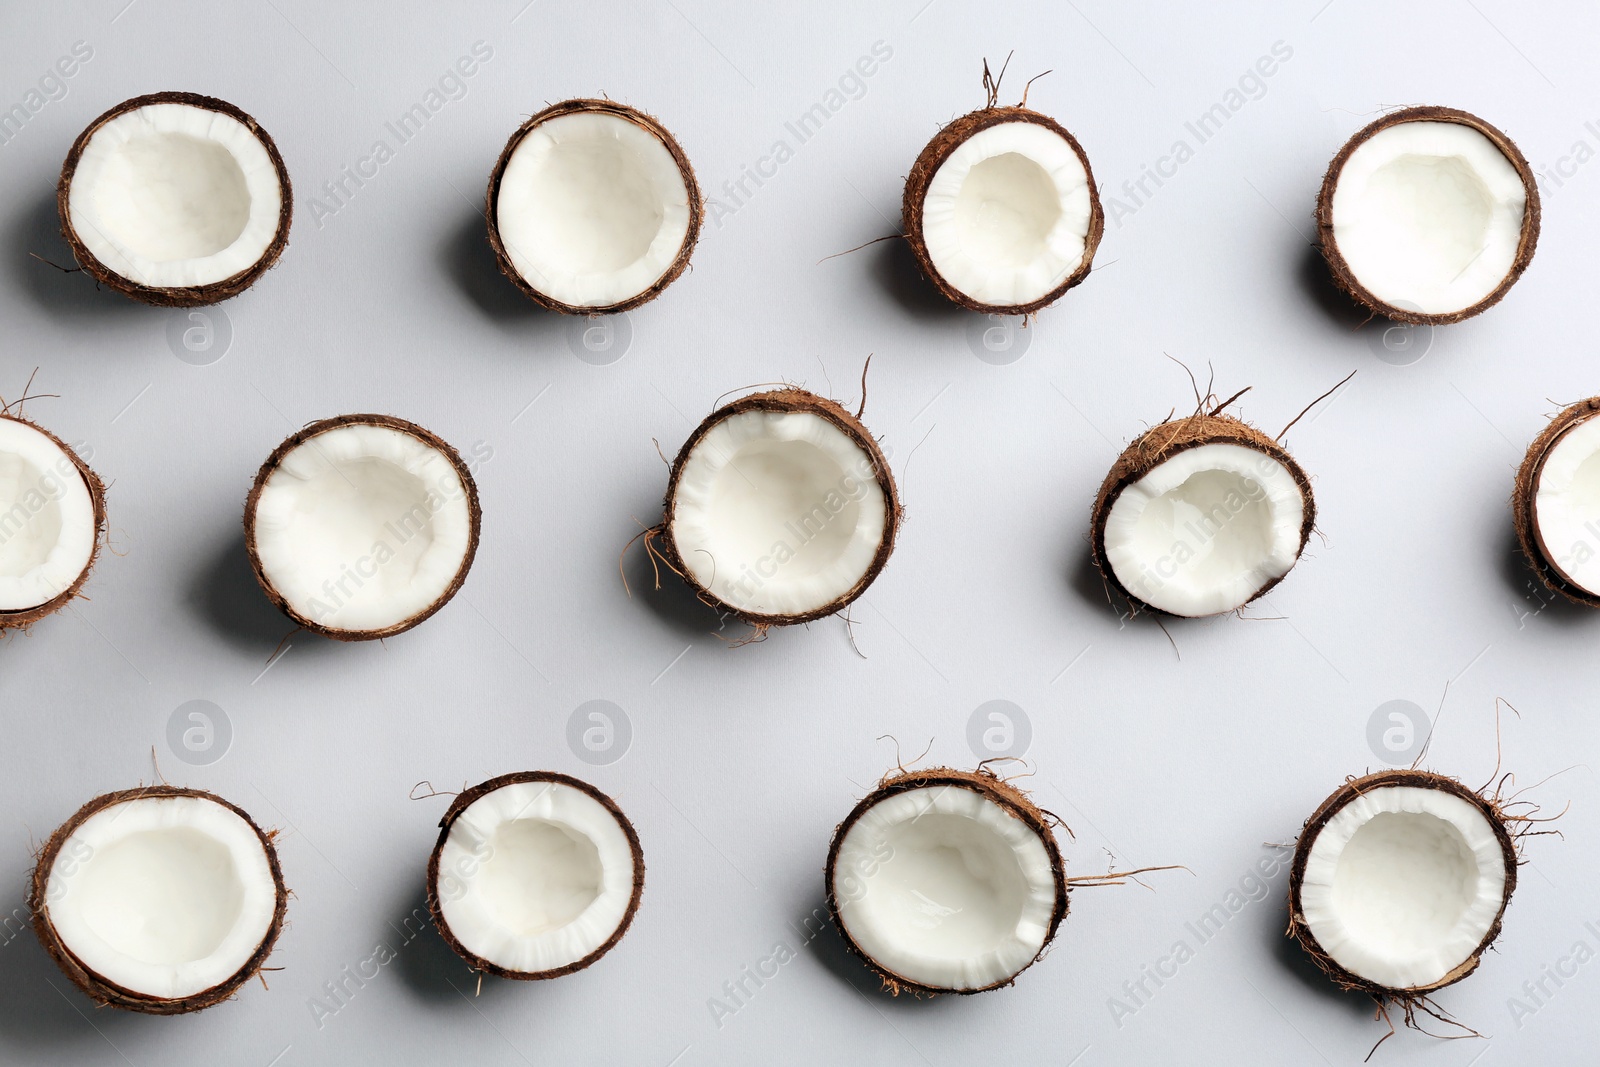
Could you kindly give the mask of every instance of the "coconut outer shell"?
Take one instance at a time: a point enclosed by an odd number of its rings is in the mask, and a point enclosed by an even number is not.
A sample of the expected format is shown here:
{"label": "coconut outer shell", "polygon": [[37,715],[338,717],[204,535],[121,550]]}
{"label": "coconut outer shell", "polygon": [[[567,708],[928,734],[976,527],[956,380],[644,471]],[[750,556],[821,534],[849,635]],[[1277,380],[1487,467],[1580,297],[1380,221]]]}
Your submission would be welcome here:
{"label": "coconut outer shell", "polygon": [[[1360,304],[1389,319],[1405,323],[1440,325],[1458,322],[1474,316],[1499,302],[1527,268],[1534,254],[1541,224],[1541,203],[1534,173],[1515,143],[1498,128],[1465,111],[1437,106],[1417,106],[1395,111],[1367,125],[1350,138],[1331,161],[1320,188],[1315,209],[1319,247],[1337,286]],[[1475,129],[1493,143],[1516,170],[1526,193],[1523,225],[1513,263],[1497,287],[1478,302],[1461,310],[1433,314],[1397,307],[1378,298],[1357,279],[1339,249],[1334,232],[1332,202],[1343,168],[1355,150],[1376,134],[1398,124],[1420,121],[1457,123]]]}
{"label": "coconut outer shell", "polygon": [[[688,268],[701,229],[703,216],[703,198],[695,174],[687,156],[675,138],[652,116],[638,109],[609,100],[580,98],[557,103],[533,115],[514,132],[498,158],[489,180],[485,208],[489,240],[501,272],[522,292],[541,307],[557,313],[589,316],[627,311],[652,301]],[[662,143],[674,160],[684,180],[689,196],[689,224],[683,243],[670,266],[648,289],[623,301],[603,306],[577,306],[562,302],[534,288],[514,266],[500,234],[498,212],[498,199],[504,173],[515,150],[532,130],[550,120],[565,115],[584,112],[606,114],[622,118],[642,128]]]}
{"label": "coconut outer shell", "polygon": [[[130,98],[102,114],[79,135],[65,160],[58,184],[57,203],[62,233],[80,267],[104,285],[145,304],[161,307],[193,307],[214,304],[237,295],[252,285],[275,264],[286,247],[293,214],[293,193],[287,169],[275,142],[257,120],[231,103],[212,97],[187,92],[167,91]],[[68,199],[73,178],[89,139],[104,125],[126,113],[147,106],[166,103],[187,105],[228,115],[241,123],[261,142],[276,170],[281,192],[279,220],[272,242],[254,264],[230,277],[201,286],[157,287],[140,284],[112,270],[91,253],[72,225]]]}
{"label": "coconut outer shell", "polygon": [[[717,409],[700,424],[679,451],[673,463],[664,505],[665,516],[659,550],[664,561],[693,588],[701,602],[759,628],[806,623],[836,614],[861,596],[882,571],[893,551],[903,513],[893,475],[877,441],[857,417],[835,401],[799,388],[788,387],[749,395]],[[884,495],[886,508],[884,537],[867,570],[851,588],[827,604],[807,612],[790,615],[766,614],[749,611],[726,602],[700,583],[685,564],[672,533],[678,483],[691,452],[714,427],[727,418],[749,411],[813,414],[835,425],[862,449],[870,459],[874,479]]]}
{"label": "coconut outer shell", "polygon": [[25,630],[37,622],[60,611],[79,596],[98,560],[105,536],[106,522],[105,486],[96,474],[74,450],[58,437],[40,425],[18,415],[0,412],[0,419],[21,423],[45,436],[66,456],[71,460],[89,493],[93,508],[95,527],[94,543],[90,557],[77,577],[62,593],[42,605],[16,612],[0,611],[0,635],[10,630]]}
{"label": "coconut outer shell", "polygon": [[[476,971],[514,980],[543,980],[560,977],[586,969],[611,950],[626,934],[638,911],[644,886],[645,868],[643,853],[635,828],[612,799],[587,782],[558,772],[530,771],[501,775],[466,790],[456,797],[440,822],[440,833],[427,865],[427,905],[437,932],[445,943]],[[441,855],[455,821],[467,807],[485,795],[507,786],[531,782],[550,782],[574,788],[593,798],[613,815],[626,836],[632,853],[634,869],[632,894],[624,917],[606,941],[582,959],[558,968],[534,972],[512,971],[489,961],[468,950],[452,932],[443,914],[438,888]]]}
{"label": "coconut outer shell", "polygon": [[[350,642],[385,639],[412,629],[428,619],[450,601],[462,587],[474,561],[480,538],[482,513],[476,485],[468,468],[456,449],[432,432],[414,423],[390,416],[377,414],[351,414],[312,422],[278,446],[260,468],[246,501],[244,519],[246,549],[254,575],[269,600],[301,628],[336,640]],[[298,612],[272,584],[266,574],[258,553],[255,526],[256,510],[267,481],[280,465],[287,454],[308,440],[326,432],[352,425],[375,426],[399,431],[420,440],[444,456],[452,465],[466,492],[470,525],[469,544],[457,573],[445,591],[426,609],[394,625],[372,630],[352,630],[329,627]]]}
{"label": "coconut outer shell", "polygon": [[1600,596],[1572,582],[1555,564],[1556,555],[1545,543],[1535,517],[1535,498],[1538,482],[1550,452],[1565,434],[1600,411],[1600,397],[1593,397],[1569,406],[1560,412],[1531,444],[1517,474],[1511,503],[1515,530],[1518,542],[1533,572],[1546,587],[1574,602],[1589,607],[1600,607]]}
{"label": "coconut outer shell", "polygon": [[[1483,954],[1499,938],[1504,913],[1516,885],[1518,860],[1514,842],[1497,805],[1456,780],[1434,772],[1398,768],[1351,779],[1328,797],[1307,820],[1298,840],[1291,868],[1289,891],[1289,935],[1297,940],[1314,962],[1339,988],[1367,993],[1376,997],[1415,1001],[1429,993],[1464,979],[1476,969]],[[1366,792],[1392,786],[1430,788],[1456,796],[1478,808],[1494,829],[1503,851],[1506,881],[1499,910],[1485,937],[1470,957],[1438,981],[1424,986],[1405,988],[1386,987],[1344,969],[1318,943],[1304,917],[1300,896],[1306,865],[1317,836],[1343,807]]]}
{"label": "coconut outer shell", "polygon": [[[245,811],[217,795],[200,790],[162,785],[154,785],[104,794],[88,802],[51,835],[38,856],[30,884],[28,905],[32,913],[34,930],[47,953],[75,985],[98,1004],[147,1014],[172,1015],[193,1013],[234,997],[242,986],[260,973],[282,930],[287,907],[288,893],[273,841],[277,831],[264,832]],[[49,919],[48,877],[60,849],[83,822],[101,810],[123,802],[160,797],[190,797],[208,800],[237,814],[257,836],[266,855],[276,891],[274,916],[265,936],[245,965],[222,983],[178,1000],[157,998],[117,985],[88,969],[63,942]]]}
{"label": "coconut outer shell", "polygon": [[[918,997],[945,994],[971,995],[1011,986],[1018,976],[1046,953],[1067,913],[1069,888],[1060,851],[1051,826],[1051,817],[1033,803],[1028,795],[982,767],[970,772],[943,767],[906,771],[902,769],[885,777],[874,790],[860,801],[834,831],[824,871],[826,900],[829,913],[847,949],[865,963],[882,981],[884,989],[896,996],[906,992]],[[1020,820],[1038,836],[1047,853],[1055,883],[1055,900],[1044,941],[1035,957],[1010,977],[977,989],[959,989],[932,986],[901,976],[872,957],[855,941],[842,921],[834,888],[837,859],[844,837],[865,812],[884,800],[910,790],[943,786],[967,789],[983,796]]]}
{"label": "coconut outer shell", "polygon": [[[1301,492],[1304,505],[1296,560],[1303,551],[1315,524],[1315,505],[1309,477],[1284,448],[1257,428],[1229,415],[1200,414],[1162,422],[1135,439],[1119,456],[1100,487],[1091,512],[1091,558],[1107,582],[1132,603],[1161,614],[1170,614],[1138,598],[1118,579],[1105,551],[1105,530],[1112,505],[1123,490],[1166,461],[1189,449],[1212,444],[1236,444],[1265,454],[1287,469]],[[1233,611],[1267,593],[1281,581],[1285,574],[1266,584]]]}
{"label": "coconut outer shell", "polygon": [[[1104,230],[1104,215],[1087,155],[1073,135],[1050,117],[1022,106],[988,106],[958,118],[943,127],[918,155],[905,182],[902,207],[902,223],[906,238],[923,274],[943,296],[965,309],[987,314],[1027,315],[1049,306],[1087,277]],[[1025,122],[1042,126],[1066,141],[1084,166],[1090,199],[1090,222],[1081,263],[1058,285],[1037,300],[1017,305],[995,305],[979,302],[952,285],[937,271],[928,252],[923,229],[923,213],[928,187],[939,168],[962,143],[991,126],[1014,122]]]}

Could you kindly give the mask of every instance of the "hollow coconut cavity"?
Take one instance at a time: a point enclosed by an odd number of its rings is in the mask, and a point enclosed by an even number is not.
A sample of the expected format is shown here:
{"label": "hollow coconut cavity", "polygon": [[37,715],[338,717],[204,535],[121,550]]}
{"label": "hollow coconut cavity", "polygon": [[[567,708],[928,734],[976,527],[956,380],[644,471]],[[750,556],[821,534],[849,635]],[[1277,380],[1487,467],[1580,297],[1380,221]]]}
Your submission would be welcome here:
{"label": "hollow coconut cavity", "polygon": [[1513,837],[1496,805],[1453,779],[1425,771],[1397,769],[1352,780],[1329,797],[1308,820],[1297,844],[1290,876],[1290,933],[1340,987],[1411,1001],[1470,975],[1500,932],[1503,914],[1516,884],[1517,856]]}
{"label": "hollow coconut cavity", "polygon": [[540,771],[503,775],[474,787],[457,796],[441,822],[441,832],[428,866],[428,906],[440,935],[473,969],[507,978],[533,980],[558,977],[587,968],[616,945],[631,925],[642,895],[645,867],[636,831],[614,802],[590,784],[562,774]]}
{"label": "hollow coconut cavity", "polygon": [[345,415],[313,423],[281,444],[261,467],[247,501],[244,519],[247,550],[255,575],[271,601],[301,627],[341,641],[387,638],[413,628],[442,608],[462,586],[476,553],[482,519],[477,490],[469,470],[455,449],[423,427],[387,415]]}
{"label": "hollow coconut cavity", "polygon": [[761,628],[812,621],[840,611],[861,595],[882,570],[892,552],[901,514],[895,484],[882,450],[858,418],[833,401],[794,387],[748,395],[711,413],[684,444],[672,466],[661,533],[661,557],[707,604]]}
{"label": "hollow coconut cavity", "polygon": [[1600,409],[1600,398],[1591,398],[1565,408],[1533,442],[1516,477],[1512,506],[1518,541],[1533,570],[1547,587],[1580,604],[1600,608],[1600,419],[1593,418]]}
{"label": "hollow coconut cavity", "polygon": [[244,291],[275,263],[286,246],[292,214],[292,193],[288,173],[274,141],[251,116],[225,101],[190,93],[165,92],[129,99],[99,117],[77,138],[63,166],[57,200],[63,233],[79,265],[101,283],[145,303],[161,306],[194,306],[215,303]]}
{"label": "hollow coconut cavity", "polygon": [[24,628],[62,609],[78,595],[96,562],[106,518],[104,486],[98,477],[68,445],[46,430],[18,416],[0,412],[0,632]]}
{"label": "hollow coconut cavity", "polygon": [[1264,433],[1231,416],[1202,414],[1161,423],[1138,438],[1122,453],[1103,482],[1091,513],[1092,558],[1106,580],[1134,603],[1172,615],[1198,617],[1239,609],[1274,587],[1296,563],[1314,526],[1315,508],[1308,477],[1287,452]]}
{"label": "hollow coconut cavity", "polygon": [[1021,792],[984,769],[974,772],[937,768],[891,775],[857,805],[834,833],[825,870],[828,907],[847,947],[881,977],[885,988],[896,994],[977,993],[1009,985],[1047,948],[1068,910],[1068,885],[1060,853],[1046,815]]}
{"label": "hollow coconut cavity", "polygon": [[1447,324],[1476,315],[1499,301],[1532,261],[1540,225],[1540,202],[1533,172],[1515,144],[1497,128],[1466,112],[1440,107],[1413,107],[1387,115],[1357,132],[1332,160],[1323,182],[1316,207],[1320,246],[1337,284],[1358,302],[1389,319],[1418,324]]}
{"label": "hollow coconut cavity", "polygon": [[925,147],[913,165],[905,185],[902,208],[904,233],[923,273],[944,296],[963,307],[984,313],[1014,315],[1032,313],[1052,303],[1087,276],[1104,227],[1104,217],[1086,154],[1073,136],[1053,119],[1024,107],[991,106],[952,121]]}
{"label": "hollow coconut cavity", "polygon": [[533,116],[512,135],[490,176],[486,213],[490,241],[503,273],[536,303],[555,312],[590,315],[628,310],[654,299],[687,268],[701,227],[703,201],[689,161],[674,137],[653,118],[634,108],[605,100],[576,99],[557,104]]}
{"label": "hollow coconut cavity", "polygon": [[73,983],[100,1004],[152,1014],[182,1014],[206,1008],[230,998],[259,973],[282,928],[288,896],[272,840],[241,809],[210,793],[164,785],[110,793],[90,801],[52,835],[38,859],[32,878],[29,903],[40,942]]}

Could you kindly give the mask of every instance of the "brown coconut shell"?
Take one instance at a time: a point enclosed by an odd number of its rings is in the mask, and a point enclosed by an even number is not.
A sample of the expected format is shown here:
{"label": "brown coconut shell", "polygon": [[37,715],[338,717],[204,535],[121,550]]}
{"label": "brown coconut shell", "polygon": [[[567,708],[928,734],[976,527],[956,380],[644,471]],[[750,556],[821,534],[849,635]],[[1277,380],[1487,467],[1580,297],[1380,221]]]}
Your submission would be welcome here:
{"label": "brown coconut shell", "polygon": [[48,602],[25,610],[12,612],[0,611],[0,635],[10,630],[25,630],[37,622],[60,611],[80,595],[82,589],[97,562],[105,539],[106,523],[105,487],[102,481],[75,451],[58,437],[43,427],[19,415],[0,412],[0,419],[21,423],[45,436],[71,460],[89,493],[94,510],[95,532],[94,545],[89,559],[76,579],[60,594]]}
{"label": "brown coconut shell", "polygon": [[[958,118],[943,127],[918,155],[905,182],[901,216],[905,236],[922,273],[944,297],[964,308],[986,314],[1027,315],[1051,305],[1087,277],[1104,230],[1104,215],[1088,157],[1075,137],[1052,118],[1022,106],[991,105]],[[1065,141],[1079,158],[1086,172],[1090,203],[1090,222],[1081,264],[1055,288],[1033,302],[1015,305],[992,305],[979,302],[958,289],[939,273],[929,254],[923,232],[923,211],[929,183],[950,155],[966,140],[992,126],[1013,122],[1027,122],[1044,127]]]}
{"label": "brown coconut shell", "polygon": [[1570,579],[1555,562],[1558,556],[1545,542],[1536,520],[1534,505],[1537,486],[1550,452],[1564,435],[1600,411],[1600,397],[1593,397],[1563,409],[1532,442],[1516,477],[1511,504],[1514,526],[1518,542],[1533,572],[1546,587],[1576,603],[1591,607],[1600,607],[1600,596],[1583,588]]}
{"label": "brown coconut shell", "polygon": [[[385,639],[412,629],[428,619],[452,599],[463,585],[474,561],[480,538],[482,512],[476,485],[467,466],[456,449],[432,432],[414,423],[387,415],[373,414],[351,414],[312,422],[278,446],[260,468],[247,498],[244,515],[246,549],[255,577],[270,601],[301,628],[336,640],[350,642]],[[470,533],[468,547],[455,577],[440,597],[422,611],[394,625],[378,629],[358,631],[329,627],[296,611],[269,581],[258,553],[255,528],[256,510],[267,480],[278,468],[287,454],[305,442],[323,433],[350,425],[366,425],[392,429],[414,437],[443,455],[452,465],[466,492],[470,523]]]}
{"label": "brown coconut shell", "polygon": [[[589,316],[627,311],[652,301],[687,269],[701,230],[703,215],[703,198],[695,174],[687,156],[675,138],[651,115],[627,105],[604,99],[571,99],[548,107],[529,118],[512,135],[497,160],[487,187],[485,210],[489,240],[501,272],[527,296],[541,307],[557,313]],[[671,265],[648,289],[623,301],[603,306],[579,306],[567,304],[535,289],[515,268],[500,234],[498,212],[499,193],[504,173],[513,153],[530,132],[543,123],[561,116],[583,112],[604,114],[619,117],[635,124],[657,139],[668,151],[679,169],[689,194],[689,223],[684,241]]]}
{"label": "brown coconut shell", "polygon": [[[1051,826],[1051,817],[1032,802],[1028,795],[997,776],[982,765],[978,770],[969,772],[946,767],[906,771],[901,769],[885,777],[878,786],[858,803],[834,831],[824,871],[826,900],[829,913],[847,949],[878,975],[885,990],[896,996],[906,992],[918,997],[945,994],[971,995],[1011,986],[1017,977],[1046,953],[1069,909],[1069,885],[1060,851]],[[838,855],[845,835],[870,808],[900,793],[916,789],[941,787],[960,788],[978,793],[1018,819],[1039,837],[1049,858],[1056,886],[1055,901],[1044,943],[1032,960],[1008,978],[977,989],[958,989],[930,986],[902,976],[873,958],[853,939],[841,918],[834,888]]]}
{"label": "brown coconut shell", "polygon": [[[1318,967],[1341,989],[1363,992],[1378,998],[1414,1002],[1427,994],[1459,981],[1475,971],[1483,954],[1500,936],[1504,913],[1516,885],[1518,860],[1514,837],[1497,802],[1481,795],[1455,779],[1429,771],[1396,768],[1351,779],[1326,799],[1307,820],[1297,842],[1289,882],[1289,935],[1297,940]],[[1504,894],[1493,924],[1469,958],[1441,979],[1424,987],[1396,988],[1383,986],[1350,972],[1333,960],[1317,941],[1304,917],[1301,896],[1306,864],[1318,834],[1339,811],[1356,798],[1377,788],[1404,786],[1435,789],[1459,797],[1479,809],[1495,831],[1502,847],[1506,874]]]}
{"label": "brown coconut shell", "polygon": [[[259,975],[283,928],[288,894],[273,841],[277,831],[264,832],[245,811],[217,795],[200,790],[162,785],[154,785],[104,794],[88,802],[52,834],[38,856],[30,884],[29,907],[33,915],[33,926],[42,946],[75,985],[98,1004],[149,1014],[172,1015],[196,1012],[234,997],[244,984]],[[164,797],[193,797],[208,800],[235,813],[255,832],[265,853],[276,890],[276,903],[272,922],[255,951],[243,967],[220,984],[182,999],[156,998],[115,984],[86,967],[61,939],[50,920],[48,890],[49,873],[61,848],[82,823],[103,809],[125,802]]]}
{"label": "brown coconut shell", "polygon": [[[79,266],[100,283],[145,304],[162,307],[192,307],[214,304],[242,293],[275,264],[287,245],[292,218],[293,194],[288,171],[274,140],[255,118],[226,101],[194,93],[167,91],[130,98],[102,114],[78,136],[64,162],[58,185],[57,203],[62,232]],[[112,270],[91,253],[72,225],[69,207],[69,193],[78,164],[90,139],[102,126],[128,112],[153,104],[182,104],[227,115],[243,124],[261,143],[275,167],[282,194],[279,219],[274,238],[260,258],[248,268],[220,281],[200,286],[156,287],[140,284]]]}
{"label": "brown coconut shell", "polygon": [[[792,386],[751,394],[717,409],[703,420],[680,449],[672,465],[664,506],[665,520],[658,528],[661,543],[652,549],[659,552],[663,561],[694,589],[701,602],[761,629],[810,622],[835,614],[859,598],[882,571],[892,553],[903,514],[896,485],[887,460],[876,441],[858,417],[833,400]],[[884,537],[867,570],[853,586],[827,605],[795,615],[764,614],[743,609],[724,601],[696,579],[685,563],[673,536],[673,526],[678,483],[691,452],[714,427],[727,418],[749,411],[766,411],[811,414],[826,420],[841,430],[867,454],[872,464],[873,477],[885,495],[886,519]]]}
{"label": "brown coconut shell", "polygon": [[[1403,323],[1440,325],[1458,322],[1476,315],[1499,302],[1531,262],[1540,231],[1541,203],[1534,173],[1515,143],[1496,127],[1468,112],[1437,106],[1416,106],[1393,112],[1365,126],[1347,141],[1330,163],[1319,192],[1315,212],[1320,250],[1338,287],[1363,306],[1389,319]],[[1474,128],[1494,144],[1517,171],[1526,196],[1522,230],[1512,265],[1500,284],[1480,301],[1462,310],[1433,314],[1397,307],[1378,298],[1357,279],[1338,247],[1334,232],[1332,202],[1343,168],[1354,151],[1376,134],[1398,124],[1423,121],[1456,123]]]}
{"label": "brown coconut shell", "polygon": [[[1211,444],[1236,444],[1265,454],[1285,467],[1301,491],[1304,507],[1296,558],[1302,553],[1315,525],[1315,505],[1309,477],[1284,448],[1261,431],[1239,419],[1224,414],[1198,414],[1161,423],[1134,440],[1117,459],[1101,485],[1091,512],[1091,558],[1106,581],[1130,602],[1152,612],[1168,614],[1134,595],[1117,577],[1106,554],[1105,531],[1111,507],[1122,491],[1164,462],[1189,449]],[[1257,590],[1246,604],[1269,592],[1282,580],[1283,575]]]}
{"label": "brown coconut shell", "polygon": [[[456,797],[440,822],[440,833],[427,865],[427,905],[435,927],[442,940],[475,971],[515,980],[542,980],[560,977],[586,969],[611,950],[626,934],[638,911],[644,886],[645,868],[642,850],[635,828],[612,799],[587,782],[558,772],[530,771],[501,775],[466,790]],[[634,863],[633,891],[624,916],[609,938],[591,953],[579,960],[558,968],[534,972],[512,971],[489,961],[468,950],[452,932],[443,914],[438,889],[440,859],[454,822],[475,801],[503,787],[530,782],[550,782],[574,788],[596,800],[612,814],[627,837]]]}

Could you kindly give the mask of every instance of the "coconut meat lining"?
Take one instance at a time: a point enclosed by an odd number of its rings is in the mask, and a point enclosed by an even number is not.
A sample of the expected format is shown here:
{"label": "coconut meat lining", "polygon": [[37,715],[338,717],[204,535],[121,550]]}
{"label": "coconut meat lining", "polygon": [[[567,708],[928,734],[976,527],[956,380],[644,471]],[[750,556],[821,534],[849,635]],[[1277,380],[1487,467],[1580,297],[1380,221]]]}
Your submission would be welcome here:
{"label": "coconut meat lining", "polygon": [[95,508],[91,494],[75,462],[49,437],[23,422],[0,418],[0,612],[16,612],[38,607],[58,597],[78,579],[93,557],[97,534]]}
{"label": "coconut meat lining", "polygon": [[1515,260],[1524,224],[1526,192],[1518,171],[1494,143],[1473,127],[1453,122],[1402,122],[1379,131],[1352,151],[1340,172],[1332,199],[1333,234],[1339,251],[1357,281],[1385,304],[1430,314],[1445,314],[1469,308],[1491,294],[1505,279]]}
{"label": "coconut meat lining", "polygon": [[471,953],[511,972],[538,973],[577,963],[604,946],[628,916],[634,890],[635,859],[630,840],[614,812],[584,791],[559,782],[533,781],[502,786],[471,803],[455,818],[439,856],[436,894],[449,931]]}
{"label": "coconut meat lining", "polygon": [[674,156],[655,134],[620,115],[579,111],[550,119],[529,130],[513,151],[501,176],[497,200],[497,229],[514,268],[535,291],[574,307],[606,307],[629,299],[649,289],[671,268],[689,235],[691,192]]}
{"label": "coconut meat lining", "polygon": [[833,891],[840,920],[859,949],[890,973],[930,987],[945,989],[982,989],[1010,979],[1034,960],[1049,937],[1058,892],[1050,857],[1037,831],[988,797],[961,786],[937,785],[899,792],[865,810],[845,834],[835,858]]}
{"label": "coconut meat lining", "polygon": [[254,526],[256,553],[269,583],[297,613],[329,629],[371,631],[402,624],[433,606],[452,586],[470,548],[472,522],[467,494],[454,463],[432,445],[398,429],[357,423],[318,433],[285,454],[264,484],[256,504]]}
{"label": "coconut meat lining", "polygon": [[960,143],[941,164],[928,185],[923,206],[923,239],[934,267],[950,285],[979,303],[996,306],[1022,305],[1042,298],[1061,285],[1082,263],[1092,214],[1091,195],[1084,163],[1071,144],[1047,127],[1031,122],[1009,122],[992,125]]}
{"label": "coconut meat lining", "polygon": [[228,980],[249,962],[271,928],[276,913],[277,887],[264,846],[254,829],[234,811],[203,797],[181,796],[134,799],[106,807],[87,818],[62,845],[51,867],[47,884],[48,919],[64,947],[91,972],[127,990],[156,999],[179,999],[206,991]]}
{"label": "coconut meat lining", "polygon": [[160,102],[128,111],[97,128],[85,145],[72,178],[68,196],[69,217],[74,230],[93,256],[114,272],[138,284],[156,288],[200,286],[221,282],[254,266],[272,245],[279,227],[283,194],[276,166],[258,136],[233,116],[186,104]]}
{"label": "coconut meat lining", "polygon": [[1435,788],[1389,786],[1368,791],[1343,806],[1318,833],[1308,855],[1300,891],[1302,917],[1319,945],[1336,963],[1361,978],[1392,989],[1426,987],[1438,982],[1476,954],[1502,908],[1506,875],[1501,839],[1482,809],[1460,797]]}
{"label": "coconut meat lining", "polygon": [[1110,507],[1104,530],[1105,553],[1119,582],[1134,596],[1157,609],[1184,616],[1205,616],[1238,608],[1294,566],[1300,547],[1305,504],[1299,486],[1285,465],[1262,451],[1231,443],[1212,443],[1180,451],[1122,489]]}
{"label": "coconut meat lining", "polygon": [[720,600],[742,611],[765,615],[796,615],[826,607],[851,590],[869,572],[885,537],[888,514],[885,493],[876,479],[872,458],[854,439],[829,420],[813,413],[749,410],[722,419],[697,441],[678,474],[670,527],[680,558],[695,580]]}
{"label": "coconut meat lining", "polygon": [[1560,435],[1543,458],[1534,492],[1533,516],[1539,539],[1552,566],[1571,582],[1589,593],[1600,595],[1600,420],[1592,417],[1578,423]]}

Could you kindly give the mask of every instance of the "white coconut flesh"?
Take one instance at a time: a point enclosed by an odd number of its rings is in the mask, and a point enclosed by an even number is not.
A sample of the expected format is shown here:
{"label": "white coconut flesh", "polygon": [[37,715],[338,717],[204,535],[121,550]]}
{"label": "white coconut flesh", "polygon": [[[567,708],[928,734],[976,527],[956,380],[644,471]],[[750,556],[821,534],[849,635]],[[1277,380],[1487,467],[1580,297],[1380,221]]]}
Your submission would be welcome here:
{"label": "white coconut flesh", "polygon": [[537,781],[510,784],[488,793],[465,808],[455,819],[439,856],[436,896],[450,933],[471,953],[508,971],[529,974],[558,969],[583,960],[607,943],[628,917],[634,891],[635,857],[627,834],[612,811],[584,791],[562,783]]}
{"label": "white coconut flesh", "polygon": [[1058,891],[1048,851],[1034,828],[976,790],[937,784],[896,793],[864,811],[844,835],[835,857],[833,891],[840,922],[859,949],[888,972],[933,989],[978,990],[1009,980],[1035,959],[1048,940]]}
{"label": "white coconut flesh", "polygon": [[47,436],[23,422],[0,418],[0,612],[18,612],[41,606],[61,595],[77,580],[92,559],[98,531],[92,494],[72,458]]}
{"label": "white coconut flesh", "polygon": [[207,798],[183,796],[138,798],[109,806],[88,817],[62,845],[50,870],[47,884],[48,918],[63,946],[93,974],[135,993],[157,999],[180,999],[211,989],[237,974],[252,958],[272,926],[276,911],[277,887],[264,846],[254,829],[240,815]]}
{"label": "white coconut flesh", "polygon": [[1476,954],[1501,910],[1507,878],[1500,836],[1483,811],[1462,798],[1435,788],[1388,786],[1366,792],[1339,810],[1317,835],[1308,855],[1299,895],[1304,920],[1319,945],[1337,964],[1359,977],[1391,989],[1426,987],[1439,982]]}
{"label": "white coconut flesh", "polygon": [[604,307],[623,302],[648,290],[673,266],[688,236],[691,215],[689,186],[672,153],[654,133],[619,115],[597,112],[577,112],[557,116],[531,129],[514,149],[502,175],[496,203],[498,233],[514,268],[535,291],[573,307]]}
{"label": "white coconut flesh", "polygon": [[1264,452],[1232,443],[1212,443],[1180,451],[1122,489],[1109,508],[1104,531],[1105,555],[1122,587],[1148,605],[1176,615],[1197,617],[1228,611],[1241,606],[1294,567],[1300,547],[1305,503],[1298,485],[1286,466]]}
{"label": "white coconut flesh", "polygon": [[351,424],[317,434],[285,454],[264,484],[256,504],[254,523],[255,548],[264,574],[275,591],[299,614],[329,629],[365,632],[400,625],[432,607],[450,589],[471,547],[472,527],[468,496],[454,464],[435,447],[407,433],[384,426]]}
{"label": "white coconut flesh", "polygon": [[1381,130],[1355,149],[1341,169],[1331,202],[1335,242],[1354,278],[1383,303],[1428,314],[1445,314],[1470,308],[1498,288],[1514,264],[1523,228],[1527,194],[1517,170],[1496,145],[1478,130],[1455,122],[1402,122]]}
{"label": "white coconut flesh", "polygon": [[1600,419],[1588,418],[1561,434],[1546,454],[1534,488],[1533,519],[1551,565],[1578,588],[1600,596]]}
{"label": "white coconut flesh", "polygon": [[720,600],[742,611],[773,616],[796,615],[826,607],[851,590],[869,571],[885,536],[888,515],[885,492],[877,481],[871,457],[854,439],[829,420],[811,413],[749,410],[722,419],[697,442],[681,467],[672,509],[671,532],[682,561],[696,581]]}
{"label": "white coconut flesh", "polygon": [[1042,298],[1062,284],[1082,263],[1092,215],[1091,194],[1084,164],[1070,143],[1046,127],[1030,122],[1011,122],[992,125],[962,142],[941,164],[930,181],[923,204],[923,239],[934,267],[950,285],[977,302],[995,306],[1023,305]]}
{"label": "white coconut flesh", "polygon": [[70,224],[89,251],[110,270],[140,285],[156,288],[202,286],[220,282],[254,266],[274,242],[281,216],[283,193],[277,169],[262,142],[248,127],[230,115],[183,103],[158,103],[127,111],[98,128],[86,143],[71,180],[68,201]]}

